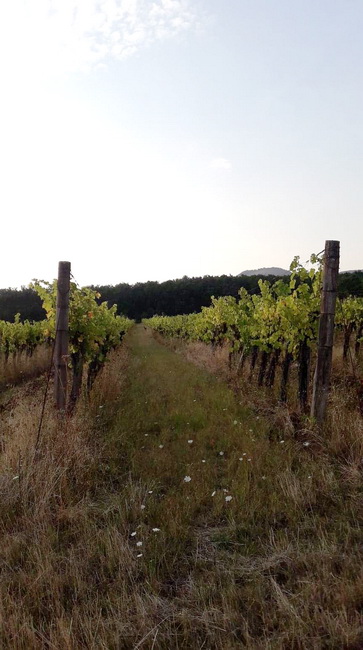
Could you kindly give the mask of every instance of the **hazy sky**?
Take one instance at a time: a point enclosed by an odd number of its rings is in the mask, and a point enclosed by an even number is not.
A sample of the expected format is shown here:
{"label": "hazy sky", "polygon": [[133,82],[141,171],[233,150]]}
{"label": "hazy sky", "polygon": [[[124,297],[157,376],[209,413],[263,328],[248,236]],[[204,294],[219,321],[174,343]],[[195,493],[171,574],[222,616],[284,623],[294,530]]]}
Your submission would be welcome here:
{"label": "hazy sky", "polygon": [[74,275],[80,284],[131,282],[210,274],[236,274],[245,269],[266,266],[288,266],[295,254],[304,259],[323,248],[326,239],[341,239],[341,269],[363,268],[363,89],[362,66],[363,44],[363,0],[13,0],[0,3],[0,55],[2,98],[0,107],[1,229],[0,287],[25,285],[33,278],[53,279],[59,259],[71,260]]}

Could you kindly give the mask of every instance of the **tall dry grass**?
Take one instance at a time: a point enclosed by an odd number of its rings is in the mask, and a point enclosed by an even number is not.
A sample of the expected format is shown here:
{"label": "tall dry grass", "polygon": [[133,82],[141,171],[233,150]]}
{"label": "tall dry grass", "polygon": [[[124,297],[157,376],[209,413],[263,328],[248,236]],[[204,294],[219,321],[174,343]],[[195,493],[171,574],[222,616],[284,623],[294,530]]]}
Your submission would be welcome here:
{"label": "tall dry grass", "polygon": [[44,344],[37,347],[31,357],[25,352],[11,354],[6,361],[4,355],[0,355],[0,390],[2,391],[10,386],[37,376],[48,369],[51,361],[52,350],[50,346]]}
{"label": "tall dry grass", "polygon": [[124,380],[125,354],[118,351],[103,371],[89,400],[83,398],[73,419],[60,420],[53,409],[51,389],[39,439],[39,424],[46,379],[36,380],[12,390],[11,398],[3,412],[0,425],[1,446],[0,469],[0,527],[1,535],[0,558],[1,575],[0,588],[0,647],[5,648],[55,648],[104,647],[94,645],[102,604],[100,587],[101,573],[117,565],[119,549],[125,546],[120,532],[114,525],[103,533],[102,526],[104,511],[98,488],[99,466],[102,461],[102,443],[98,435],[101,407],[106,408],[111,418]]}

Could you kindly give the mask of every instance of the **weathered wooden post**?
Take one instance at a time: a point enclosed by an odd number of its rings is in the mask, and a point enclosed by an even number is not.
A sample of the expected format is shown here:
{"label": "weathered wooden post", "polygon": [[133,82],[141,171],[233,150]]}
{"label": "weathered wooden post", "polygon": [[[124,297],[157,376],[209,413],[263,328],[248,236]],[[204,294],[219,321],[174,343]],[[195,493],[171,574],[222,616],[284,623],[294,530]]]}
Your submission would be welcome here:
{"label": "weathered wooden post", "polygon": [[340,245],[339,241],[326,241],[325,248],[323,274],[323,281],[320,314],[319,324],[317,361],[314,378],[312,403],[311,408],[311,416],[315,418],[320,425],[325,419],[328,396],[332,363],[332,356],[334,332],[335,309],[336,303],[339,266],[339,255]]}
{"label": "weathered wooden post", "polygon": [[60,261],[58,267],[58,279],[57,292],[56,315],[56,335],[54,361],[55,369],[55,400],[57,409],[65,411],[67,398],[67,378],[68,346],[69,336],[68,332],[69,318],[69,303],[70,281],[70,262]]}

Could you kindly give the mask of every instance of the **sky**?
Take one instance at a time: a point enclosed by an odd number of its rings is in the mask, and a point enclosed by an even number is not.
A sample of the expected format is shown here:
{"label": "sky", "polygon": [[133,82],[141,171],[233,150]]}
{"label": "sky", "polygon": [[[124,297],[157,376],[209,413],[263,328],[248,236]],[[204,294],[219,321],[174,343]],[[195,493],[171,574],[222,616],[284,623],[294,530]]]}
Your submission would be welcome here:
{"label": "sky", "polygon": [[34,278],[51,280],[56,276],[59,259],[71,261],[73,275],[81,285],[131,283],[191,276],[230,274],[266,266],[288,267],[295,254],[305,261],[311,253],[322,251],[326,239],[341,240],[341,270],[363,268],[363,38],[363,2],[357,0],[13,0],[0,4],[0,67],[2,94],[0,109],[0,202],[1,224],[0,287],[24,287]]}

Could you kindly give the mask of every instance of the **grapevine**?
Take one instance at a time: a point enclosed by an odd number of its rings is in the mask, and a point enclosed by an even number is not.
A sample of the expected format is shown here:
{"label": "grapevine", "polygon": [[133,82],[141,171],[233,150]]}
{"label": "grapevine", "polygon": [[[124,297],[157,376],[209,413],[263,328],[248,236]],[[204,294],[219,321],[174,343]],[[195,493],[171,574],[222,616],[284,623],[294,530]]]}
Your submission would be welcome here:
{"label": "grapevine", "polygon": [[[87,387],[90,389],[99,371],[102,367],[110,351],[118,345],[129,328],[133,325],[133,321],[116,314],[116,306],[109,308],[106,301],[99,304],[100,294],[88,288],[79,288],[76,283],[71,283],[70,292],[69,325],[69,364],[73,371],[72,386],[70,396],[70,409],[75,404],[81,389],[84,367],[87,363]],[[56,307],[57,281],[49,282],[35,280],[31,286],[41,298],[46,315],[46,319],[39,322],[20,321],[20,314],[16,315],[14,323],[0,320],[0,352],[6,363],[11,354],[24,353],[31,356],[37,346],[43,343],[53,343],[56,335]]]}
{"label": "grapevine", "polygon": [[[73,377],[70,398],[70,409],[74,405],[79,395],[82,384],[84,364],[88,364],[87,381],[87,388],[91,388],[95,378],[102,367],[109,352],[119,344],[127,330],[133,325],[133,321],[116,314],[116,306],[108,307],[107,302],[98,303],[100,296],[98,292],[88,288],[79,288],[75,282],[71,282],[70,287],[69,312],[69,344],[70,362],[73,372]],[[57,280],[52,283],[41,281],[34,281],[31,286],[39,295],[46,313],[48,327],[47,334],[53,340],[56,330],[56,310]]]}

